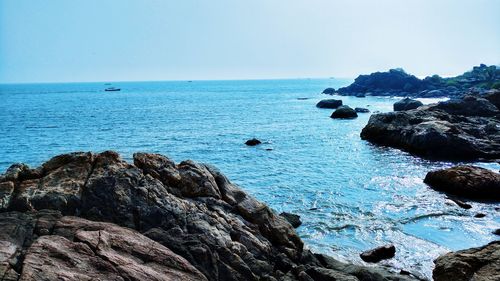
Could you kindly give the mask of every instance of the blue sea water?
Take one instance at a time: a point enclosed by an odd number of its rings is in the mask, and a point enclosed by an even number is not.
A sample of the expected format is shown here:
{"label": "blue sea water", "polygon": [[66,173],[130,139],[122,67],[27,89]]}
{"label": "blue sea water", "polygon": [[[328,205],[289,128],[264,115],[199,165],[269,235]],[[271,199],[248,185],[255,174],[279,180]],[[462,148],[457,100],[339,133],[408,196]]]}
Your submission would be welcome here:
{"label": "blue sea water", "polygon": [[[112,83],[123,89],[119,92],[104,92],[105,83],[36,84],[0,85],[0,170],[4,170],[14,162],[23,162],[35,166],[58,154],[73,151],[91,151],[116,150],[129,161],[134,151],[145,151],[166,154],[176,161],[191,159],[216,165],[234,182],[279,212],[286,211],[299,214],[304,224],[296,230],[310,248],[346,261],[363,263],[358,256],[361,251],[387,243],[394,243],[397,249],[396,257],[383,263],[431,278],[432,260],[444,252],[482,245],[496,239],[491,231],[500,227],[500,212],[494,210],[499,204],[472,203],[473,209],[464,210],[447,200],[445,195],[429,189],[422,181],[428,170],[450,166],[455,163],[426,161],[395,149],[374,146],[360,139],[359,134],[371,114],[361,114],[354,120],[336,120],[329,118],[332,110],[315,108],[315,103],[328,96],[319,94],[324,88],[344,86],[352,81],[331,79],[286,80],[139,82]],[[373,111],[390,112],[397,98],[369,97],[338,97],[352,107],[366,107]],[[243,143],[254,136],[265,142],[258,147],[247,147]],[[499,170],[499,164],[475,163],[484,167]],[[473,216],[480,211],[487,216],[479,219]],[[427,104],[437,100],[422,100]]]}

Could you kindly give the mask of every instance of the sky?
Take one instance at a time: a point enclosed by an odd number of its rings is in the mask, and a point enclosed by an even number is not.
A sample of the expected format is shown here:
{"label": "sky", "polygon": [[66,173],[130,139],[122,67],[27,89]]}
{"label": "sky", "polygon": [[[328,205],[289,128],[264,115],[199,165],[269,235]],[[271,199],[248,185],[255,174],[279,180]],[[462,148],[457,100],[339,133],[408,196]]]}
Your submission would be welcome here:
{"label": "sky", "polygon": [[358,75],[400,67],[417,76],[436,74],[447,76],[459,74],[481,63],[500,65],[500,0],[347,0],[343,1],[323,0],[164,0],[127,0],[0,0],[0,83],[111,81],[194,80],[253,79],[332,77],[352,78]]}

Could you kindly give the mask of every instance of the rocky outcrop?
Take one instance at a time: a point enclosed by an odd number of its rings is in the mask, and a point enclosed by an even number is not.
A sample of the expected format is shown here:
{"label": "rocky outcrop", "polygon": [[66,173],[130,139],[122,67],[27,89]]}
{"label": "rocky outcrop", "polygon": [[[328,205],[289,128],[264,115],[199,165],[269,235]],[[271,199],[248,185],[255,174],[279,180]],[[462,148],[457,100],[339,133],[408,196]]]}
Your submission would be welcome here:
{"label": "rocky outcrop", "polygon": [[338,107],[331,115],[330,117],[336,119],[350,119],[355,118],[358,116],[355,110],[350,107],[346,105],[341,105],[343,106]]}
{"label": "rocky outcrop", "polygon": [[375,263],[385,259],[389,259],[395,256],[396,250],[394,245],[390,244],[391,245],[386,245],[375,248],[361,253],[360,255],[361,259],[367,262]]}
{"label": "rocky outcrop", "polygon": [[473,116],[491,117],[499,114],[500,112],[498,108],[486,99],[472,96],[466,96],[462,99],[452,100],[441,102],[431,107],[433,109],[438,109],[452,115]]}
{"label": "rocky outcrop", "polygon": [[303,242],[286,220],[230,182],[222,173],[212,166],[191,161],[185,161],[177,164],[161,154],[134,153],[134,164],[124,162],[116,152],[107,151],[99,154],[79,152],[57,156],[34,170],[25,165],[13,165],[0,179],[1,188],[0,231],[0,275],[3,280],[260,280],[334,280],[367,280],[362,276],[370,276],[371,280],[413,280],[414,278],[393,273],[381,268],[369,268],[339,263],[326,257],[316,255],[303,248]]}
{"label": "rocky outcrop", "polygon": [[352,84],[346,87],[341,88],[333,92],[329,91],[328,94],[334,94],[354,96],[368,95],[377,96],[403,96],[427,98],[446,97],[460,97],[467,93],[473,93],[478,96],[484,94],[490,89],[500,89],[500,68],[496,66],[487,66],[482,64],[463,74],[455,77],[445,78],[435,75],[420,79],[412,75],[408,74],[402,69],[392,69],[387,72],[377,72],[367,75],[359,75]]}
{"label": "rocky outcrop", "polygon": [[325,100],[321,100],[321,101],[317,103],[316,107],[320,108],[324,108],[335,109],[342,105],[342,100],[332,99],[327,99]]}
{"label": "rocky outcrop", "polygon": [[167,280],[207,280],[205,276],[187,261],[164,246],[150,239],[136,231],[108,223],[90,221],[76,217],[62,216],[60,212],[45,210],[37,212],[8,212],[0,213],[0,269],[4,280]]}
{"label": "rocky outcrop", "polygon": [[375,114],[371,116],[368,123],[361,132],[361,138],[376,144],[389,146],[403,149],[420,156],[428,158],[448,160],[493,160],[500,159],[500,114],[496,113],[495,107],[484,98],[466,97],[464,99],[441,102],[437,104],[422,106],[413,110]]}
{"label": "rocky outcrop", "polygon": [[500,174],[490,170],[473,166],[458,166],[450,168],[428,172],[425,178],[424,182],[432,188],[436,190],[445,192],[454,195],[471,199],[487,200],[492,201],[500,201]]}
{"label": "rocky outcrop", "polygon": [[395,103],[394,102],[393,109],[395,111],[403,111],[408,110],[415,109],[423,105],[423,103],[417,100],[412,99],[408,98],[405,98],[401,100]]}
{"label": "rocky outcrop", "polygon": [[500,280],[500,241],[495,241],[483,247],[469,249],[450,253],[441,256],[434,261],[435,265],[435,268],[433,272],[433,279],[436,281],[447,281],[451,280],[458,281],[481,280],[491,281],[496,280]]}

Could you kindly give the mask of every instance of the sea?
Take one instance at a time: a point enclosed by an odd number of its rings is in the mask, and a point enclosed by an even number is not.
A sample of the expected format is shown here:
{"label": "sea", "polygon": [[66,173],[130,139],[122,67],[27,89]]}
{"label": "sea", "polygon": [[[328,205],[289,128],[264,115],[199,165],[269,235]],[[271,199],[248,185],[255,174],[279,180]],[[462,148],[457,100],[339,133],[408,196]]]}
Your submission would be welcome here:
{"label": "sea", "polygon": [[[409,271],[425,278],[431,278],[434,259],[443,253],[483,245],[498,238],[491,233],[500,226],[500,204],[471,203],[473,207],[466,211],[447,199],[445,194],[430,189],[422,182],[428,171],[451,166],[458,163],[424,160],[397,149],[377,146],[360,139],[360,133],[373,112],[390,112],[398,97],[343,97],[322,95],[322,90],[328,87],[338,88],[350,84],[352,79],[326,79],[252,80],[236,81],[195,81],[34,84],[0,84],[0,172],[15,162],[22,162],[34,167],[58,154],[76,151],[95,151],[116,150],[129,162],[134,152],[142,151],[165,154],[177,162],[190,159],[215,165],[232,181],[279,213],[284,211],[299,214],[303,223],[297,230],[308,249],[330,255],[340,260],[362,264],[359,252],[392,242],[397,248],[396,257],[380,264]],[[316,102],[327,98],[338,98],[351,107],[367,107],[371,113],[360,113],[358,118],[347,120],[330,119],[331,109],[316,109]],[[254,147],[245,146],[245,140],[256,137],[264,143]],[[496,163],[472,163],[498,172],[500,166]],[[121,88],[115,92],[103,91],[109,87]],[[485,218],[474,218],[475,213],[485,213]],[[421,99],[425,103],[434,103],[437,99]]]}

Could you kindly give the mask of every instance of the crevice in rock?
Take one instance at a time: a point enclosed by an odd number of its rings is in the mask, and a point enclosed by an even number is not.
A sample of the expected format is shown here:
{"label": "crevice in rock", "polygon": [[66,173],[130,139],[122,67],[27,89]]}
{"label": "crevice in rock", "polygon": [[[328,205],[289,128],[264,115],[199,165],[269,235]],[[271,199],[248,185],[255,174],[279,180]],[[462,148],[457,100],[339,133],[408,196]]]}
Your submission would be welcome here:
{"label": "crevice in rock", "polygon": [[91,168],[85,180],[80,193],[83,192],[84,189],[86,189],[88,182],[94,171],[96,167],[97,161],[94,156],[94,159],[92,159]]}

